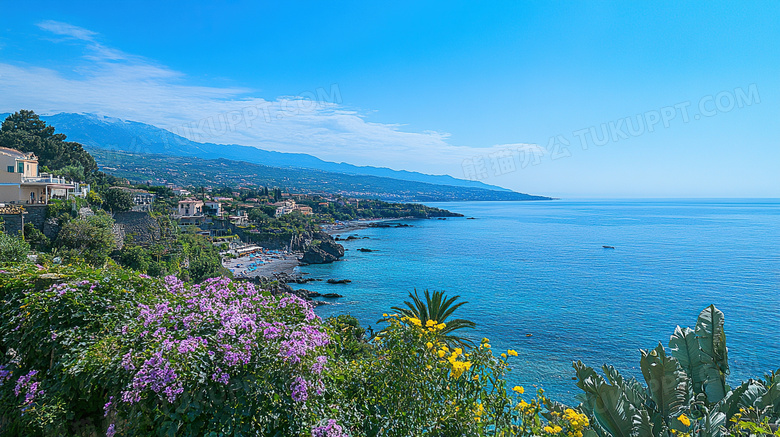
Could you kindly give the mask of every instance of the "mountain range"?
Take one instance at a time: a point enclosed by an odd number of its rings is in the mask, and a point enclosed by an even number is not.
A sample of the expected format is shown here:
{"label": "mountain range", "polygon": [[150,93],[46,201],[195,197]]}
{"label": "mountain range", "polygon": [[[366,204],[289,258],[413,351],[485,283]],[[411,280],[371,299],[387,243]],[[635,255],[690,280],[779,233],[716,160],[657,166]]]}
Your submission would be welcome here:
{"label": "mountain range", "polygon": [[[280,181],[263,179],[265,183],[286,186],[292,181],[298,181],[296,189],[316,190],[315,180],[322,185],[319,189],[342,187],[344,192],[365,193],[360,197],[373,196],[394,200],[399,196],[404,200],[525,200],[548,199],[544,197],[529,195],[475,181],[459,179],[446,175],[434,175],[376,167],[329,162],[307,154],[270,151],[248,146],[195,142],[166,130],[144,123],[91,114],[61,113],[39,117],[67,136],[69,141],[81,143],[107,172],[131,179],[148,176],[145,180],[159,179],[165,176],[164,169],[182,165],[186,160],[172,158],[197,158],[197,167],[205,170],[209,160],[220,160],[216,165],[221,168],[225,162],[233,161],[254,164],[253,171],[260,174],[273,174],[283,177]],[[156,171],[143,171],[143,156],[154,157]],[[238,174],[207,182],[239,182],[242,178]],[[192,178],[179,178],[180,183],[194,182]],[[405,194],[392,195],[393,189],[401,189]],[[313,171],[314,179],[299,170]],[[350,183],[340,183],[339,174],[344,179]],[[0,114],[1,121],[9,114]],[[198,171],[201,176],[211,172]],[[297,171],[276,171],[284,169]]]}
{"label": "mountain range", "polygon": [[58,132],[65,133],[70,141],[78,142],[85,146],[141,154],[159,154],[177,156],[190,156],[205,159],[223,159],[237,160],[274,167],[306,168],[347,174],[379,176],[402,180],[444,185],[478,188],[500,191],[512,191],[507,189],[474,181],[459,179],[446,175],[431,175],[415,172],[368,166],[356,166],[352,164],[329,162],[307,154],[270,151],[248,146],[195,142],[163,129],[148,124],[91,114],[60,113],[41,117],[48,124],[55,126]]}

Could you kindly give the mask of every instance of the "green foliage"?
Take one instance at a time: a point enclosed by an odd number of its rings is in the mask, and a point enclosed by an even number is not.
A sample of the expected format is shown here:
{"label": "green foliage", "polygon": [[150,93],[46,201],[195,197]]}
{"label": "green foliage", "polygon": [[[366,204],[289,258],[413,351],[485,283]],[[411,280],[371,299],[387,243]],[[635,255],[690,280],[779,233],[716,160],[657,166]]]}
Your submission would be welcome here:
{"label": "green foliage", "polygon": [[673,432],[679,435],[721,436],[734,431],[734,419],[743,409],[754,408],[758,422],[765,419],[775,424],[780,422],[780,377],[773,373],[763,381],[750,380],[733,389],[726,384],[728,369],[723,313],[711,305],[702,311],[698,318],[695,330],[677,327],[669,342],[670,355],[661,343],[652,351],[641,351],[640,365],[646,386],[634,379],[624,379],[614,367],[604,365],[603,369],[606,379],[580,362],[574,363],[579,386],[583,391],[583,407],[595,421],[594,429],[602,436],[666,436]]}
{"label": "green foliage", "polygon": [[84,167],[80,164],[72,165],[74,164],[69,164],[59,170],[54,171],[53,173],[64,177],[69,180],[76,181],[86,181],[86,175]]}
{"label": "green foliage", "polygon": [[[517,353],[512,350],[495,357],[486,338],[474,349],[450,348],[442,340],[440,324],[422,325],[417,318],[387,316],[388,325],[371,343],[372,347],[357,357],[336,357],[343,361],[331,367],[330,377],[333,382],[324,399],[341,423],[353,436],[527,436],[544,434],[550,436],[580,436],[588,421],[581,413],[552,404],[539,390],[537,397],[523,397],[523,387],[507,390],[505,377],[509,369],[509,363]],[[550,417],[546,420],[541,417],[542,412]]]}
{"label": "green foliage", "polygon": [[87,195],[87,200],[90,206],[100,207],[104,203],[103,198],[95,191],[94,190],[90,190]]}
{"label": "green foliage", "polygon": [[113,187],[106,190],[102,193],[103,203],[104,208],[113,212],[118,212],[129,211],[134,205],[133,195],[129,192],[120,188]]}
{"label": "green foliage", "polygon": [[449,344],[469,345],[473,345],[472,341],[466,338],[451,334],[455,331],[466,329],[473,329],[476,325],[474,322],[463,319],[450,319],[450,316],[459,308],[468,302],[463,301],[455,303],[461,296],[454,296],[449,299],[443,291],[435,291],[431,294],[427,289],[424,292],[424,302],[419,296],[417,290],[409,294],[412,301],[405,301],[406,308],[400,307],[392,307],[393,310],[398,312],[405,316],[419,319],[424,326],[429,320],[438,323],[446,323],[446,327],[440,332],[442,339]]}
{"label": "green foliage", "polygon": [[24,238],[27,243],[33,248],[37,251],[44,252],[48,250],[51,243],[48,237],[47,237],[31,223],[26,223],[24,226]]}
{"label": "green foliage", "polygon": [[350,315],[344,314],[326,319],[326,326],[333,341],[329,347],[337,355],[343,359],[349,360],[366,355],[370,351],[370,346],[366,337],[366,329],[361,326],[356,318]]}
{"label": "green foliage", "polygon": [[112,230],[114,222],[112,218],[105,213],[101,211],[99,213],[89,217],[70,220],[62,226],[55,243],[65,257],[83,259],[91,265],[99,266],[104,264],[116,246],[115,240]]}
{"label": "green foliage", "polygon": [[126,245],[120,252],[120,262],[123,266],[142,272],[147,272],[151,260],[147,252],[143,247],[137,246],[130,246]]}
{"label": "green foliage", "polygon": [[25,262],[30,251],[30,245],[22,238],[18,236],[13,236],[9,235],[4,232],[0,232],[0,263],[14,263]]}
{"label": "green foliage", "polygon": [[115,258],[120,265],[143,272],[155,277],[171,275],[176,275],[188,281],[201,282],[207,279],[220,276],[231,276],[231,272],[223,267],[218,247],[213,244],[206,238],[198,234],[179,231],[179,226],[167,216],[157,216],[157,220],[161,228],[162,238],[149,247],[144,247],[127,243]]}

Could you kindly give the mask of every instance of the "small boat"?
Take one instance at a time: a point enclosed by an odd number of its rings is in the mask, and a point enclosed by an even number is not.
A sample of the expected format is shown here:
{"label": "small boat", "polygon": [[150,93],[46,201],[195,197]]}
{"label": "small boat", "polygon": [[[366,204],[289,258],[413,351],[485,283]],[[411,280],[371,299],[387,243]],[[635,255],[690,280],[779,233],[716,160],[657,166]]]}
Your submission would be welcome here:
{"label": "small boat", "polygon": [[615,247],[613,246],[603,245],[602,247],[605,249],[615,249]]}

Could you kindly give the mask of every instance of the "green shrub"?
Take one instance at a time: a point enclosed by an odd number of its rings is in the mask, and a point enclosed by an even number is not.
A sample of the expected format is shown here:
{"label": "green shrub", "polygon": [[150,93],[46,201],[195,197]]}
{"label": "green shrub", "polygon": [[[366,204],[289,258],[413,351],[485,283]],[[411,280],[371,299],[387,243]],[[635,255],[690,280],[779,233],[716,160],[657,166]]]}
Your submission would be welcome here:
{"label": "green shrub", "polygon": [[27,256],[30,252],[30,246],[23,238],[9,235],[3,232],[0,232],[0,263],[17,263],[27,261]]}
{"label": "green shrub", "polygon": [[113,231],[113,219],[103,212],[93,216],[71,220],[63,225],[54,244],[61,250],[61,254],[67,258],[80,258],[95,266],[102,266],[108,259],[108,255],[117,247]]}

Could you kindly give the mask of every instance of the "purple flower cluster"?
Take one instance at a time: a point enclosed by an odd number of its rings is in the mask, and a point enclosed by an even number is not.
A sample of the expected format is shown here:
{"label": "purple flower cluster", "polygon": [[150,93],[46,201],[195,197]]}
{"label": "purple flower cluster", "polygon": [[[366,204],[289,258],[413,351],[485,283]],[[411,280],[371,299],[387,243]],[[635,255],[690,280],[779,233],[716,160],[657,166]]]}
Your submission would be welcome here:
{"label": "purple flower cluster", "polygon": [[[282,369],[286,377],[278,382],[289,388],[291,399],[300,402],[306,401],[314,388],[318,394],[322,386],[321,375],[328,360],[320,349],[331,342],[309,303],[295,296],[288,296],[278,299],[263,294],[262,290],[249,283],[234,282],[227,278],[214,278],[197,285],[187,285],[170,275],[162,282],[169,294],[155,304],[139,304],[137,321],[121,328],[122,334],[134,338],[140,348],[136,354],[131,351],[122,357],[122,367],[132,374],[132,380],[122,395],[122,402],[133,404],[143,399],[145,393],[152,392],[169,402],[174,402],[185,389],[197,389],[196,385],[204,383],[200,371],[191,367],[190,362],[204,362],[211,366],[210,380],[220,384],[228,384],[232,375],[240,375],[245,372],[265,372],[261,369]],[[144,358],[151,356],[141,365],[137,364]]]}
{"label": "purple flower cluster", "polygon": [[25,393],[25,398],[24,405],[30,404],[38,394],[43,394],[43,391],[39,391],[39,382],[33,380],[38,373],[36,370],[32,370],[25,375],[20,376],[14,389],[14,393],[17,398],[20,394]]}
{"label": "purple flower cluster", "polygon": [[308,385],[305,379],[299,376],[294,379],[291,385],[291,396],[294,401],[298,402],[302,402],[308,400]]}
{"label": "purple flower cluster", "polygon": [[141,394],[144,390],[149,389],[155,393],[164,395],[170,403],[174,402],[177,396],[184,392],[183,386],[176,373],[168,360],[162,357],[162,351],[155,354],[144,362],[140,369],[135,375],[131,384],[131,389],[122,393],[122,400],[130,404],[141,401]]}
{"label": "purple flower cluster", "polygon": [[0,365],[0,386],[2,386],[5,382],[11,378],[12,372],[12,371],[7,370],[6,366],[4,365]]}
{"label": "purple flower cluster", "polygon": [[110,396],[109,401],[105,404],[103,408],[104,410],[104,417],[108,416],[109,412],[113,405],[114,396]]}
{"label": "purple flower cluster", "polygon": [[319,347],[326,346],[329,342],[329,338],[326,333],[313,326],[304,325],[298,330],[290,332],[286,335],[286,339],[281,342],[279,354],[286,362],[296,364],[300,362],[302,357],[306,356],[309,352]]}
{"label": "purple flower cluster", "polygon": [[337,424],[337,421],[333,419],[329,419],[326,425],[322,426],[314,427],[311,431],[312,437],[348,437],[348,434],[346,434],[341,426]]}

